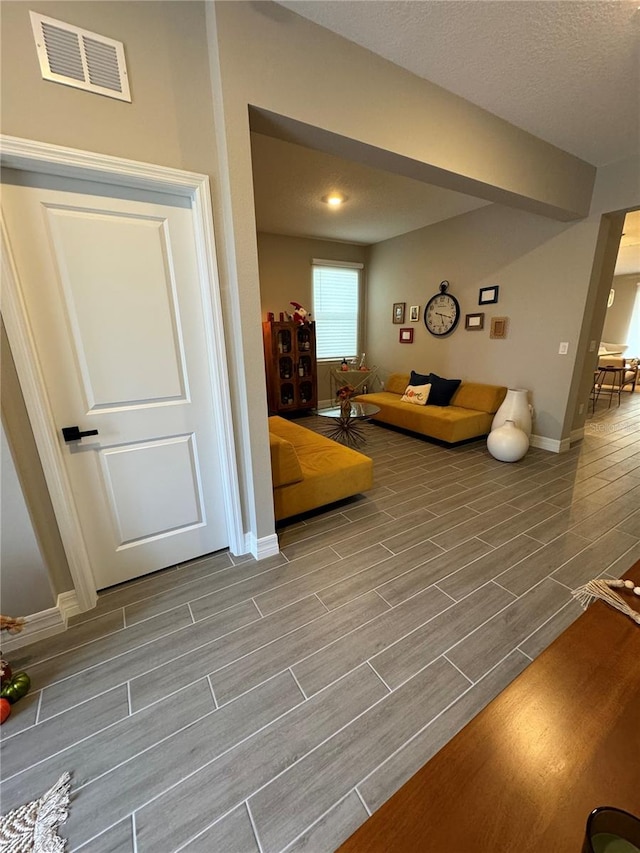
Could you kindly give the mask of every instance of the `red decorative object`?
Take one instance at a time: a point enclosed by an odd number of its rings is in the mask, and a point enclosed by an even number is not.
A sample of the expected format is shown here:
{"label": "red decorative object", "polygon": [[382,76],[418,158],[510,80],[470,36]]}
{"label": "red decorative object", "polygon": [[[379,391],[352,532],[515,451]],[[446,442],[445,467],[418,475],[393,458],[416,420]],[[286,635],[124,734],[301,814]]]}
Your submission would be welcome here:
{"label": "red decorative object", "polygon": [[413,343],[414,329],[410,327],[405,328],[401,328],[399,331],[399,343],[409,344]]}
{"label": "red decorative object", "polygon": [[298,302],[293,301],[289,303],[295,308],[292,318],[295,323],[302,324],[308,321],[308,313],[306,309]]}
{"label": "red decorative object", "polygon": [[6,719],[10,716],[11,712],[11,705],[7,699],[2,698],[0,701],[0,724],[4,723]]}

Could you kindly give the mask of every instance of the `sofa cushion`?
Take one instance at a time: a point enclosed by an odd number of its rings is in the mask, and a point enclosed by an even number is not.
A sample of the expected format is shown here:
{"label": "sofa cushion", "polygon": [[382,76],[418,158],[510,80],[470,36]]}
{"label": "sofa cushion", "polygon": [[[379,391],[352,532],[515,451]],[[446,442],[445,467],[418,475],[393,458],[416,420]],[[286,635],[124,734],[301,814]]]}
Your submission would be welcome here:
{"label": "sofa cushion", "polygon": [[412,370],[410,376],[409,380],[409,384],[415,386],[424,385],[429,383],[429,374],[421,374],[416,372]]}
{"label": "sofa cushion", "polygon": [[405,392],[401,398],[401,402],[409,403],[415,405],[426,405],[431,388],[431,384],[415,385],[409,384],[405,390]]}
{"label": "sofa cushion", "polygon": [[410,379],[409,375],[405,374],[392,373],[388,378],[386,385],[386,390],[392,393],[402,395],[407,387],[410,383]]}
{"label": "sofa cushion", "polygon": [[465,382],[458,387],[451,400],[451,405],[494,414],[505,399],[507,387]]}
{"label": "sofa cushion", "polygon": [[291,442],[271,432],[270,431],[269,436],[273,486],[278,487],[302,481],[303,475],[297,454]]}
{"label": "sofa cushion", "polygon": [[271,416],[269,420],[270,444],[279,448],[289,444],[295,454],[301,473],[300,479],[277,485],[274,467],[273,484],[274,507],[276,520],[287,518],[351,496],[372,488],[373,482],[373,463],[370,458],[359,452],[338,443],[305,427],[277,416]]}
{"label": "sofa cushion", "polygon": [[435,374],[430,373],[427,381],[432,385],[428,404],[438,406],[449,406],[453,395],[460,385],[462,380],[458,379],[445,379],[440,377]]}
{"label": "sofa cushion", "polygon": [[454,443],[486,434],[490,431],[493,415],[488,413],[452,406],[444,407],[431,405],[429,401],[426,406],[413,406],[402,403],[398,395],[385,391],[367,395],[359,398],[380,407],[380,412],[375,415],[373,420],[395,426],[450,443]]}

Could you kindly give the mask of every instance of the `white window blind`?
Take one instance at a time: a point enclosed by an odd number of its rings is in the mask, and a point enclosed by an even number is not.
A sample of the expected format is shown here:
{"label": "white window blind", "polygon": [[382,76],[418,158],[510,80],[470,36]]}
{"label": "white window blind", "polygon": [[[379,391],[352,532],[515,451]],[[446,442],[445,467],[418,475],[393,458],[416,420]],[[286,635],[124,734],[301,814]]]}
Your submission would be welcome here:
{"label": "white window blind", "polygon": [[334,359],[351,358],[357,355],[359,351],[360,299],[360,280],[362,265],[324,261],[313,259],[313,315],[316,325],[316,346],[318,359]]}

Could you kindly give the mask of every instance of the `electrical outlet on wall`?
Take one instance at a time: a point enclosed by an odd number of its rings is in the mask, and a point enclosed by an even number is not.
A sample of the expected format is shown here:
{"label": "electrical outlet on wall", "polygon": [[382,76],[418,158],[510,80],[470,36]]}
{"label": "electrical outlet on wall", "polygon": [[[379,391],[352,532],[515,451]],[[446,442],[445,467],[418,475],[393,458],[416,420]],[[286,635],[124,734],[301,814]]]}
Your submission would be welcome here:
{"label": "electrical outlet on wall", "polygon": [[582,403],[579,405],[578,414],[581,415],[584,413],[585,406],[584,403]]}

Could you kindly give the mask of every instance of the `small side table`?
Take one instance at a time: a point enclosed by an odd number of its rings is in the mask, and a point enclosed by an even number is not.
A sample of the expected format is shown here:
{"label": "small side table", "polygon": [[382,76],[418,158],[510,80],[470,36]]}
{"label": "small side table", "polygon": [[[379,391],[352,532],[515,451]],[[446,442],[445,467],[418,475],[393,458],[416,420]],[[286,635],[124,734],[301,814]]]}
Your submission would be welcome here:
{"label": "small side table", "polygon": [[367,384],[368,390],[372,389],[373,385],[377,380],[377,368],[373,367],[367,370],[350,370],[332,369],[330,373],[331,385],[332,392],[334,399],[337,395],[338,390],[346,385],[351,385],[356,393],[364,393],[363,388]]}
{"label": "small side table", "polygon": [[[600,394],[604,393],[609,395],[609,399],[608,408],[610,408],[613,396],[617,394],[617,404],[620,405],[621,394],[625,373],[625,367],[604,366],[597,369],[594,373],[594,383],[592,391],[593,409],[598,401]],[[603,387],[606,381],[608,387]]]}
{"label": "small side table", "polygon": [[334,424],[330,425],[325,432],[326,436],[336,441],[352,448],[365,446],[366,442],[365,423],[372,417],[380,412],[380,408],[372,404],[357,402],[351,402],[349,415],[344,414],[341,406],[315,410],[317,415],[333,419]]}

